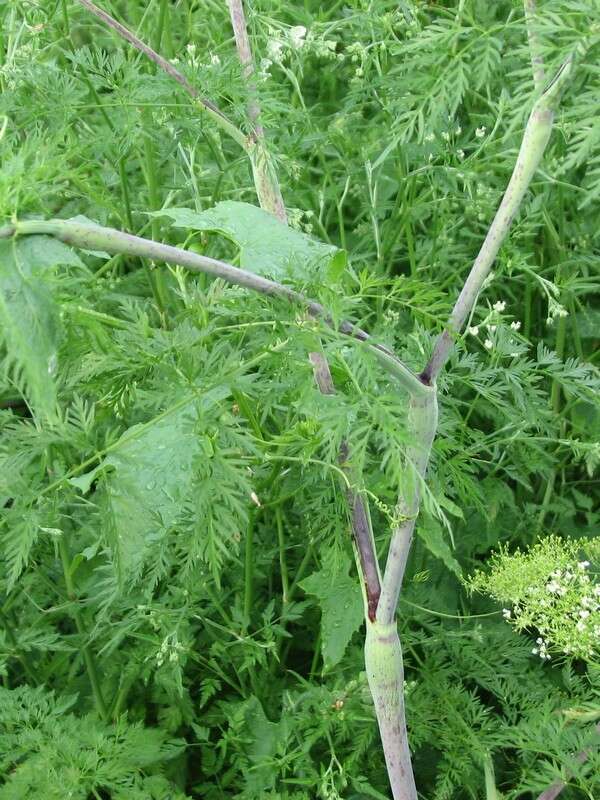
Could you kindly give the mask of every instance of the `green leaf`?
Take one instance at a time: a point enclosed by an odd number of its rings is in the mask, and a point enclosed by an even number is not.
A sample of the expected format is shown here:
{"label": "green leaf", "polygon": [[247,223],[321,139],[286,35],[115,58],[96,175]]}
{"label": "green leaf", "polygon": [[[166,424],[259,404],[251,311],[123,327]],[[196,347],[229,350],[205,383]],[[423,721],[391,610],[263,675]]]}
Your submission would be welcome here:
{"label": "green leaf", "polygon": [[45,236],[30,236],[22,238],[0,241],[0,336],[6,348],[5,368],[23,393],[36,414],[50,418],[56,415],[56,389],[54,380],[60,331],[58,310],[52,294],[52,289],[48,276],[49,270],[59,264],[81,266],[81,261],[68,247],[53,238]]}
{"label": "green leaf", "polygon": [[416,526],[416,531],[419,537],[423,542],[426,548],[437,558],[443,561],[443,562],[449,570],[459,577],[462,575],[462,570],[460,565],[453,555],[444,535],[442,526],[432,517],[422,514]]}
{"label": "green leaf", "polygon": [[185,208],[171,208],[155,213],[160,216],[167,216],[173,220],[174,226],[193,230],[218,232],[230,239],[240,248],[240,265],[243,269],[278,280],[290,276],[299,279],[305,278],[310,270],[316,266],[325,266],[328,270],[333,268],[334,274],[343,269],[342,260],[345,266],[345,254],[333,246],[318,241],[282,223],[271,214],[251,204],[233,201],[224,201],[203,212],[198,212]]}
{"label": "green leaf", "polygon": [[[147,423],[136,425],[128,429],[94,473],[105,470],[103,485],[110,516],[110,531],[121,577],[129,575],[135,577],[140,574],[149,546],[163,536],[177,521],[185,498],[189,495],[194,479],[193,460],[203,452],[200,441],[194,430],[198,401],[191,397],[188,403],[182,402],[176,410],[162,414]],[[214,404],[230,393],[227,387],[219,386],[206,394],[200,402],[204,407]]]}
{"label": "green leaf", "polygon": [[276,774],[273,769],[273,760],[277,752],[278,745],[282,739],[285,739],[285,724],[283,720],[278,723],[271,722],[266,716],[259,700],[255,697],[251,697],[241,705],[246,730],[248,731],[250,741],[244,747],[252,768],[245,773],[246,791],[261,793],[272,788],[275,782]]}
{"label": "green leaf", "polygon": [[331,668],[341,660],[353,634],[358,630],[363,620],[363,603],[357,579],[348,575],[350,560],[345,554],[341,556],[333,551],[329,551],[324,558],[322,569],[302,581],[300,585],[306,593],[317,596],[321,610],[321,641],[323,660],[326,668]]}

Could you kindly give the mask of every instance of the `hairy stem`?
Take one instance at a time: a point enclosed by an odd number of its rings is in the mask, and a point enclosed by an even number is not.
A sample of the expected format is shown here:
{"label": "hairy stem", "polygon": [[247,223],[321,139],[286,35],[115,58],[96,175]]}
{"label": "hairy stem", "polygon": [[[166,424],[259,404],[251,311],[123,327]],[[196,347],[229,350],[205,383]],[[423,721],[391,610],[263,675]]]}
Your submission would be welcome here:
{"label": "hairy stem", "polygon": [[433,383],[449,357],[453,347],[453,339],[461,330],[469,316],[491,267],[517,213],[541,160],[550,137],[556,108],[571,72],[572,62],[571,57],[562,66],[554,79],[534,105],[527,124],[515,166],[507,188],[480,250],[456,302],[445,329],[436,341],[432,355],[420,378],[428,383]]}
{"label": "hairy stem", "polygon": [[267,295],[281,298],[304,306],[310,316],[323,320],[328,326],[341,333],[365,343],[386,369],[406,391],[417,396],[429,396],[432,391],[388,348],[372,341],[367,333],[348,321],[335,323],[323,306],[286,286],[212,258],[109,228],[66,220],[27,220],[8,225],[0,229],[0,239],[17,235],[44,234],[53,236],[67,244],[80,249],[143,257],[181,266],[192,271],[204,273],[242,287]]}

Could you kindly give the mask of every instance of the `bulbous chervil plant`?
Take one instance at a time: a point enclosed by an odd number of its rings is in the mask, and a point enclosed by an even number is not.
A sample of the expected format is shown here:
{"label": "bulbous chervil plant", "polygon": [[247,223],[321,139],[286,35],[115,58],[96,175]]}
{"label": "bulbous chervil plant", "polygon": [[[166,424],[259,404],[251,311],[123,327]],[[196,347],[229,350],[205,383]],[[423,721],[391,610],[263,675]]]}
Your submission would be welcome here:
{"label": "bulbous chervil plant", "polygon": [[[267,1],[252,6],[253,46],[241,0],[226,0],[236,51],[223,31],[225,5],[162,1],[129,9],[141,33],[117,21],[119,3],[63,2],[3,7],[3,225],[0,229],[0,311],[5,364],[2,406],[3,667],[0,798],[388,797],[372,719],[373,706],[393,799],[484,797],[590,797],[596,787],[600,600],[595,574],[598,516],[591,490],[598,460],[598,373],[584,346],[598,338],[594,204],[600,190],[596,119],[589,116],[598,88],[599,10],[575,2],[461,3],[285,5],[272,20]],[[492,568],[464,582],[461,563],[473,568],[498,544],[530,546],[547,531],[574,539],[548,537],[524,554],[500,549]],[[482,613],[468,589],[487,593],[510,607]],[[364,673],[351,639],[365,620]],[[561,115],[560,148],[544,163],[556,118]],[[347,519],[362,594],[349,574]],[[306,210],[286,208],[283,177]],[[397,630],[398,601],[417,612]],[[259,206],[244,202],[250,173]],[[317,635],[313,597],[322,612]]]}

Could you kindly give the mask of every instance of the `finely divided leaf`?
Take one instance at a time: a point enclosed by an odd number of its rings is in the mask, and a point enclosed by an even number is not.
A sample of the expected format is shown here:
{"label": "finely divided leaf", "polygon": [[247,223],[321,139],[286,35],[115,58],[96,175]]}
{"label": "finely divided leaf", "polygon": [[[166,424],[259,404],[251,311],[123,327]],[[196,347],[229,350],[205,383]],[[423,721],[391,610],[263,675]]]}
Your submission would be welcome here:
{"label": "finely divided leaf", "polygon": [[6,348],[5,368],[25,395],[36,413],[50,418],[56,414],[56,390],[53,375],[55,371],[59,338],[59,322],[58,311],[47,276],[48,271],[59,264],[80,266],[81,262],[67,246],[48,236],[32,236],[24,238],[0,241],[0,337]]}
{"label": "finely divided leaf", "polygon": [[423,542],[426,548],[437,558],[443,561],[447,568],[460,578],[462,575],[462,570],[460,565],[454,557],[450,548],[444,536],[444,530],[437,520],[425,514],[421,514],[416,527],[416,533]]}
{"label": "finely divided leaf", "polygon": [[345,253],[332,246],[318,241],[282,223],[271,214],[251,204],[233,201],[224,201],[203,212],[198,212],[185,208],[171,208],[155,213],[171,218],[175,227],[188,229],[218,232],[230,239],[240,248],[240,265],[243,269],[278,280],[287,277],[303,279],[312,267],[322,265],[338,274],[345,264]]}
{"label": "finely divided leaf", "polygon": [[300,585],[305,592],[318,598],[321,609],[321,641],[323,660],[326,668],[331,668],[341,660],[353,634],[357,631],[363,620],[363,603],[357,578],[348,575],[351,560],[344,555],[340,559],[339,554],[331,551],[324,557],[322,569],[302,581]]}

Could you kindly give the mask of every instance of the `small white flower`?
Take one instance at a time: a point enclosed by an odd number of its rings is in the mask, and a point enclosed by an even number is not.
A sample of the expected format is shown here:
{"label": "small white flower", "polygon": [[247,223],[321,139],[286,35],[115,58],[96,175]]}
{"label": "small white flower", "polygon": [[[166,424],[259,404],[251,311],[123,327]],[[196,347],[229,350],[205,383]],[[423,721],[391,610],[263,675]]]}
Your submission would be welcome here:
{"label": "small white flower", "polygon": [[578,562],[578,568],[582,570],[584,570],[588,568],[590,564],[590,562],[586,560],[587,561],[584,561]]}
{"label": "small white flower", "polygon": [[520,330],[521,326],[521,322],[519,321],[512,321],[510,325],[511,329],[516,331]]}
{"label": "small white flower", "polygon": [[462,129],[459,124],[456,129],[456,135],[459,136],[460,136],[462,132]]}
{"label": "small white flower", "polygon": [[301,49],[305,43],[305,39],[307,31],[305,26],[300,25],[292,27],[289,31],[289,35],[291,46],[295,49]]}
{"label": "small white flower", "polygon": [[210,61],[211,65],[216,66],[220,65],[221,63],[220,56],[219,58],[218,54],[211,53],[210,56]]}
{"label": "small white flower", "polygon": [[531,654],[537,655],[539,651],[538,648],[533,648],[531,652],[533,653]]}
{"label": "small white flower", "polygon": [[580,620],[576,625],[576,629],[580,632],[585,632],[586,630],[586,626],[584,621]]}
{"label": "small white flower", "polygon": [[471,326],[467,328],[467,332],[471,335],[473,336],[477,336],[479,332],[479,326]]}
{"label": "small white flower", "polygon": [[484,343],[484,347],[489,350],[491,350],[493,347],[493,343],[490,339],[486,339]]}
{"label": "small white flower", "polygon": [[283,43],[280,39],[274,38],[268,41],[267,46],[267,54],[270,59],[274,62],[280,63],[283,59]]}
{"label": "small white flower", "polygon": [[462,149],[458,149],[457,151],[457,155],[460,160],[463,160],[465,156],[465,154],[463,150]]}
{"label": "small white flower", "polygon": [[488,331],[493,333],[494,332],[497,330],[497,326],[495,325],[487,324],[486,327]]}
{"label": "small white flower", "polygon": [[502,610],[502,614],[505,619],[510,619],[511,617],[511,610],[509,609],[503,608]]}
{"label": "small white flower", "polygon": [[590,611],[586,609],[584,609],[579,612],[579,616],[583,619],[585,619],[590,616]]}
{"label": "small white flower", "polygon": [[555,594],[559,593],[561,589],[560,584],[556,581],[550,581],[546,586],[546,590],[550,593]]}
{"label": "small white flower", "polygon": [[427,142],[431,142],[435,140],[435,134],[432,132],[429,133],[424,136],[424,141]]}
{"label": "small white flower", "polygon": [[475,132],[476,138],[480,139],[484,137],[486,132],[486,130],[485,126],[481,126],[483,127],[478,127]]}
{"label": "small white flower", "polygon": [[443,140],[447,142],[449,142],[450,139],[450,135],[447,131],[443,131],[441,134]]}
{"label": "small white flower", "polygon": [[504,301],[497,301],[497,302],[493,304],[493,309],[499,313],[504,311],[506,306],[506,302]]}
{"label": "small white flower", "polygon": [[257,495],[253,490],[250,495],[250,497],[252,501],[257,507],[261,507],[261,504],[259,499]]}

